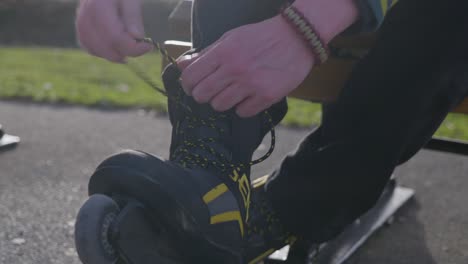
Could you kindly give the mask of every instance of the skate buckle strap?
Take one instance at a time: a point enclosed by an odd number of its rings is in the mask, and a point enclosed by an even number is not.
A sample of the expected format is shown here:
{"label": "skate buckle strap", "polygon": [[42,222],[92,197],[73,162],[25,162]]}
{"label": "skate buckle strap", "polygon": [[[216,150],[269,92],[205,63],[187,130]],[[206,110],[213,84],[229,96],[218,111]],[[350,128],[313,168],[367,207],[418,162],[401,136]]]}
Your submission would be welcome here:
{"label": "skate buckle strap", "polygon": [[[238,190],[242,198],[242,202],[245,209],[245,215],[243,218],[241,212],[237,207],[237,210],[231,210],[232,208],[224,212],[215,214],[211,216],[210,220],[210,224],[217,224],[226,222],[237,221],[239,225],[239,229],[242,237],[244,237],[245,231],[244,224],[249,220],[250,202],[251,189],[248,177],[244,172],[242,175],[238,174],[242,171],[239,169],[235,169],[229,177],[233,183],[237,184]],[[210,190],[201,198],[209,208],[211,204],[214,204],[216,200],[226,194],[229,190],[228,186],[224,183],[221,183]],[[229,194],[233,194],[230,191]]]}
{"label": "skate buckle strap", "polygon": [[[211,216],[210,220],[210,224],[215,224],[233,221],[237,221],[239,224],[241,235],[244,236],[244,226],[240,211],[238,210],[232,210],[234,211],[229,211],[221,213]],[[208,205],[215,200],[220,197],[228,191],[228,187],[223,183],[208,191],[203,197],[203,201]]]}

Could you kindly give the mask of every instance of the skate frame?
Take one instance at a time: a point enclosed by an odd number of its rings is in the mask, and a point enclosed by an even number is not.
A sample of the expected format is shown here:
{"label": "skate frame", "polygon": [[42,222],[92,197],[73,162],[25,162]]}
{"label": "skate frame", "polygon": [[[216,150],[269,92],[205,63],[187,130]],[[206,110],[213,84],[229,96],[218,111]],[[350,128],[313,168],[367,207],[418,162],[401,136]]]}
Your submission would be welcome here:
{"label": "skate frame", "polygon": [[282,263],[308,263],[314,259],[314,263],[327,264],[339,264],[343,263],[355,252],[381,227],[387,223],[391,224],[394,214],[414,196],[414,191],[408,188],[397,186],[395,180],[391,180],[377,203],[373,208],[347,228],[343,233],[333,240],[316,248],[305,245],[299,245],[299,247],[290,249],[289,246],[275,252],[268,259],[264,261],[265,264]]}

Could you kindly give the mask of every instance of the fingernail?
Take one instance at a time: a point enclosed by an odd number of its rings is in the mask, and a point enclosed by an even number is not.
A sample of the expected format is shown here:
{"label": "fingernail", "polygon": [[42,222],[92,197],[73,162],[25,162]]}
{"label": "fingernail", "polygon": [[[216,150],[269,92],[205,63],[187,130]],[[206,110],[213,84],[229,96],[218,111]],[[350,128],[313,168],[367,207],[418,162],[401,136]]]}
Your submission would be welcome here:
{"label": "fingernail", "polygon": [[175,61],[179,62],[181,61],[190,60],[192,57],[192,55],[186,55],[182,56],[176,59],[178,60]]}

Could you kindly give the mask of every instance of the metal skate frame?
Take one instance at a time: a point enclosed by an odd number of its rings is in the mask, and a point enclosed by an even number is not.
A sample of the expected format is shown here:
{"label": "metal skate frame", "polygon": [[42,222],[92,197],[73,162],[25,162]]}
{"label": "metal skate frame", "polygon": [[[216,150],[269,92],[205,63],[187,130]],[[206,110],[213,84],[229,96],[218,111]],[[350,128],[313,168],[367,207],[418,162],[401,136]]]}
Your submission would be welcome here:
{"label": "metal skate frame", "polygon": [[394,214],[413,197],[414,191],[408,188],[397,186],[396,182],[393,178],[387,186],[381,197],[377,203],[373,208],[347,228],[343,233],[333,240],[317,247],[312,247],[309,245],[300,245],[296,247],[289,248],[289,246],[275,252],[268,259],[264,261],[265,264],[282,263],[310,263],[313,259],[313,263],[330,264],[339,264],[343,263],[369,238],[381,227],[386,224],[391,224]]}
{"label": "metal skate frame", "polygon": [[[314,263],[327,264],[340,264],[347,260],[374,232],[387,223],[391,224],[394,214],[414,196],[414,190],[396,185],[396,180],[392,178],[376,205],[369,211],[345,230],[342,234],[335,239],[317,248],[304,244],[296,245],[290,249],[288,246],[273,253],[264,263],[307,263],[313,259]],[[305,80],[290,96],[296,98],[314,102],[326,102],[333,101],[338,95],[349,75],[355,62],[369,49],[373,46],[375,39],[375,34],[347,37],[339,37],[333,40],[330,45],[341,53],[345,53],[345,56],[332,56],[327,63],[313,69]],[[169,25],[174,37],[178,39],[186,40],[190,39],[190,16],[192,0],[184,0],[174,9],[169,18]],[[464,155],[468,155],[468,142],[439,138],[434,138],[424,147],[428,149]],[[166,41],[165,45],[171,57],[177,57],[191,48],[191,43],[178,41]],[[453,112],[461,114],[468,114],[468,96]],[[164,60],[162,70],[168,62]]]}

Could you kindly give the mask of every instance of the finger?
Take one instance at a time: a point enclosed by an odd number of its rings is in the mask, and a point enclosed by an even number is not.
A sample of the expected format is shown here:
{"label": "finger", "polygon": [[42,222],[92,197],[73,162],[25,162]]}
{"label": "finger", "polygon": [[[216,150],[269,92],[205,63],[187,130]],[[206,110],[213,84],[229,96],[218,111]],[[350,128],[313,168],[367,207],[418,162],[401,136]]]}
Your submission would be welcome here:
{"label": "finger", "polygon": [[132,40],[141,39],[145,37],[145,33],[143,21],[142,8],[142,4],[141,0],[134,0],[130,1],[124,0],[119,3],[121,3],[121,12],[122,18],[126,31],[130,36],[131,40],[128,37],[121,40],[119,49],[121,49],[120,52],[125,54],[128,56],[132,56],[134,57],[142,55],[152,50],[154,46],[149,43],[143,42],[136,42]]}
{"label": "finger", "polygon": [[142,10],[141,1],[139,0],[130,0],[132,1],[125,0],[120,1],[121,7],[121,13],[123,22],[125,26],[127,32],[134,38],[141,39],[145,37],[144,25],[143,24]]}
{"label": "finger", "polygon": [[103,58],[112,62],[119,63],[124,63],[125,61],[125,57],[123,56],[118,52],[106,43],[102,41],[100,36],[99,36],[97,32],[90,32],[89,37],[88,37],[92,47],[89,51],[92,55]]}
{"label": "finger", "polygon": [[177,65],[182,72],[188,65],[189,65],[198,57],[197,54],[188,54],[190,55],[185,55],[178,58],[176,60]]}
{"label": "finger", "polygon": [[93,27],[91,22],[93,18],[89,13],[94,12],[94,10],[87,8],[87,0],[81,0],[79,6],[77,10],[75,26],[76,28],[76,33],[79,45],[84,49],[88,51],[92,48],[90,44],[89,37],[90,31],[96,29]]}
{"label": "finger", "polygon": [[232,84],[227,88],[222,91],[211,100],[211,105],[216,111],[220,111],[220,112],[228,110],[245,100],[249,97],[248,90],[240,89],[240,87],[236,84]]}
{"label": "finger", "polygon": [[180,57],[176,59],[176,62],[179,67],[182,71],[189,65],[202,55],[209,51],[212,48],[218,44],[218,42],[215,42],[213,43],[204,49],[196,53],[189,54],[181,56]]}
{"label": "finger", "polygon": [[92,47],[89,37],[91,28],[89,24],[89,20],[84,18],[82,19],[77,19],[76,24],[76,32],[79,46],[85,50],[89,52],[91,51]]}
{"label": "finger", "polygon": [[[96,5],[100,7],[99,17],[96,18],[98,30],[103,36],[103,40],[111,49],[125,57],[128,56],[139,56],[151,50],[151,45],[147,43],[137,42],[126,30],[122,20],[118,12],[118,7],[115,0],[99,0]],[[116,5],[109,9],[109,1]]]}
{"label": "finger", "polygon": [[229,76],[227,71],[222,67],[221,67],[204,79],[198,84],[193,88],[192,93],[193,98],[199,103],[206,103],[208,102],[219,93],[225,89],[229,87],[232,82],[232,78]]}
{"label": "finger", "polygon": [[121,54],[125,55],[123,56],[128,56],[135,57],[143,55],[149,52],[154,48],[151,44],[143,42],[140,42],[136,40],[127,33],[124,33],[117,37],[113,47]]}
{"label": "finger", "polygon": [[248,98],[242,102],[237,105],[236,109],[236,113],[241,117],[245,118],[254,116],[260,112],[266,109],[270,106],[270,104],[264,100],[261,100],[258,96],[254,96]]}
{"label": "finger", "polygon": [[187,66],[182,73],[181,78],[181,83],[184,90],[186,94],[191,95],[193,88],[204,79],[218,69],[220,65],[220,63],[216,54],[216,45],[214,47],[206,51]]}
{"label": "finger", "polygon": [[84,11],[79,16],[77,20],[77,31],[79,38],[79,43],[86,51],[92,55],[103,58],[113,62],[117,62],[122,63],[124,58],[117,52],[113,51],[113,49],[107,46],[100,36],[96,29],[95,24],[96,26],[95,17],[92,13],[96,10],[81,10]]}

